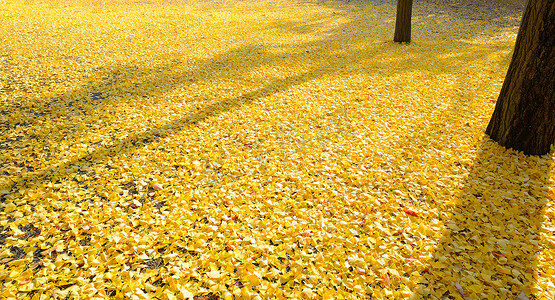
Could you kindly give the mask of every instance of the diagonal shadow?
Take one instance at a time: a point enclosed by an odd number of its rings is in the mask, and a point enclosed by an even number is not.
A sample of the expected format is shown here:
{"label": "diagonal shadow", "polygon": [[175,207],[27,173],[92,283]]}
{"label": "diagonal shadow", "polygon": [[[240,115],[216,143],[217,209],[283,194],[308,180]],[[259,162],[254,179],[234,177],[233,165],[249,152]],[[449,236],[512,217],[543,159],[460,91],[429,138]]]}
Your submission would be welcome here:
{"label": "diagonal shadow", "polygon": [[469,175],[456,199],[453,210],[449,212],[450,218],[446,221],[435,251],[428,266],[424,270],[415,295],[428,299],[458,299],[462,296],[472,299],[514,299],[522,292],[532,296],[537,273],[543,272],[538,266],[538,257],[542,252],[543,247],[540,241],[540,234],[547,197],[552,162],[551,155],[540,158],[524,156],[511,150],[505,150],[486,137],[479,148]]}
{"label": "diagonal shadow", "polygon": [[[169,61],[153,68],[140,68],[135,66],[119,64],[96,70],[95,78],[88,80],[83,84],[61,95],[47,99],[41,99],[30,105],[23,105],[16,99],[9,101],[10,92],[17,88],[18,82],[9,78],[4,84],[4,92],[8,92],[8,101],[2,109],[2,114],[8,116],[1,123],[0,132],[4,137],[0,142],[0,148],[11,154],[13,161],[0,161],[2,169],[8,170],[13,164],[22,171],[16,172],[19,178],[11,183],[11,190],[17,190],[17,186],[37,184],[55,174],[61,175],[66,168],[77,163],[82,163],[89,155],[107,158],[116,154],[116,150],[140,140],[151,140],[160,136],[162,132],[169,133],[171,127],[173,131],[183,129],[185,124],[193,124],[205,118],[240,106],[254,99],[254,93],[263,96],[278,91],[286,80],[279,80],[262,87],[255,91],[236,98],[217,101],[201,108],[204,103],[197,103],[184,117],[165,126],[147,130],[142,134],[130,134],[127,138],[116,142],[106,148],[98,146],[87,155],[57,163],[54,159],[54,146],[61,142],[75,143],[79,136],[98,130],[91,126],[93,122],[88,120],[87,116],[100,115],[109,108],[114,107],[131,98],[147,99],[154,98],[178,88],[204,82],[209,82],[215,78],[224,80],[236,74],[230,70],[237,68],[234,64],[239,58],[256,57],[250,63],[249,67],[256,68],[263,64],[271,63],[276,58],[251,45],[247,45],[241,48],[234,49],[210,59],[196,63],[198,67],[189,72],[165,74],[165,70],[174,70],[182,63],[178,61]],[[49,166],[38,171],[26,163],[28,159],[38,158],[39,153],[51,162]],[[46,120],[57,120],[57,128],[33,129],[32,126]],[[111,133],[113,141],[116,132],[122,129],[117,128]],[[184,99],[189,102],[199,102],[198,99]],[[110,121],[101,119],[106,127]],[[22,155],[28,158],[16,160]],[[118,118],[112,114],[109,118]],[[22,154],[19,149],[26,149]]]}
{"label": "diagonal shadow", "polygon": [[256,90],[248,92],[236,97],[213,101],[205,106],[190,109],[183,117],[159,127],[155,127],[138,134],[130,134],[125,138],[106,147],[98,146],[86,155],[56,164],[52,165],[38,173],[33,173],[32,176],[22,176],[12,184],[12,190],[16,190],[19,187],[33,187],[55,177],[63,176],[77,171],[73,167],[77,166],[81,168],[88,165],[96,164],[102,161],[110,159],[118,155],[122,155],[137,147],[139,147],[151,142],[155,139],[159,140],[196,124],[210,117],[215,116],[251,103],[257,99],[269,96],[285,88],[311,80],[318,77],[311,72],[307,72],[296,76],[284,78],[273,82]]}

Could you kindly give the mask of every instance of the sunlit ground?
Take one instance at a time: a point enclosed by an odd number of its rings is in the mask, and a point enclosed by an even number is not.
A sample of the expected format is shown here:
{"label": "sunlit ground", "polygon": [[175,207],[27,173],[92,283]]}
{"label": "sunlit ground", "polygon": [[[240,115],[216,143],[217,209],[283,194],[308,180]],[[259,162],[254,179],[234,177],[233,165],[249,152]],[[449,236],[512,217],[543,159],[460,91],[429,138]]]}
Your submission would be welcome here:
{"label": "sunlit ground", "polygon": [[396,6],[390,1],[349,2],[311,1],[0,1],[0,299],[88,299],[92,298],[161,299],[334,299],[514,299],[519,295],[535,299],[555,298],[555,225],[553,155],[532,158],[500,147],[483,135],[510,61],[523,6],[414,3],[412,43],[408,46],[392,43]]}

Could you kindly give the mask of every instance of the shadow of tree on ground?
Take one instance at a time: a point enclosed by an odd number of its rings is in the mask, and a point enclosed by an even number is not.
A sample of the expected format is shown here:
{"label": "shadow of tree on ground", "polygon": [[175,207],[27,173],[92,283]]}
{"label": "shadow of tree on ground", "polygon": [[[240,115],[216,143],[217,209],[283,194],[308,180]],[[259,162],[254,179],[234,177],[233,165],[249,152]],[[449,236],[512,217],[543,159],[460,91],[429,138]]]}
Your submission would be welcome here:
{"label": "shadow of tree on ground", "polygon": [[484,137],[468,176],[464,181],[464,186],[449,204],[450,210],[435,251],[428,266],[423,271],[417,294],[426,299],[460,299],[463,295],[469,299],[515,299],[522,291],[531,297],[535,291],[534,286],[539,273],[545,273],[545,263],[538,269],[538,259],[546,249],[540,240],[545,213],[548,189],[552,184],[550,177],[552,162],[551,156],[540,157],[528,157],[510,150],[500,151],[500,147],[488,138]]}

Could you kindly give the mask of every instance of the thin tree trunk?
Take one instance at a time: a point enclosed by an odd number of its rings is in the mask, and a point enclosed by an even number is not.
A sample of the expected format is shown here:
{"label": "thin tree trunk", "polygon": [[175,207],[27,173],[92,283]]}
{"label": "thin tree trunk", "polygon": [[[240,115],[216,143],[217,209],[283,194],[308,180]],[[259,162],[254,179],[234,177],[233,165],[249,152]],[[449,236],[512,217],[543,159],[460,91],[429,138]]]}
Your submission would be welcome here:
{"label": "thin tree trunk", "polygon": [[503,146],[524,152],[529,155],[542,155],[550,152],[550,147],[555,141],[555,0],[530,0],[523,16],[516,42],[513,56],[493,114],[486,131],[491,138]]}
{"label": "thin tree trunk", "polygon": [[409,43],[411,40],[411,24],[412,4],[413,0],[398,0],[397,7],[396,21],[394,38],[394,42],[400,42],[400,43],[404,42]]}

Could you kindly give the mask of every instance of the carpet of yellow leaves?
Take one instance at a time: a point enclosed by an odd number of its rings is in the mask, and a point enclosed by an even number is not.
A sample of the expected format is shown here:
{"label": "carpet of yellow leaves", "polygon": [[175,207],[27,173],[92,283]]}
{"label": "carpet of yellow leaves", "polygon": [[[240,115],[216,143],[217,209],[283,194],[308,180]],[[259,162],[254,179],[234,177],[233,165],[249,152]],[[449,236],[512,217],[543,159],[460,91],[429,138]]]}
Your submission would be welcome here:
{"label": "carpet of yellow leaves", "polygon": [[516,299],[553,299],[555,295],[555,222],[553,156],[529,157],[500,147],[483,135],[508,66],[522,7],[440,2],[414,2],[413,43],[406,45],[391,43],[396,12],[392,1],[349,2],[315,1],[12,1],[0,0],[0,298],[5,299],[254,299],[267,298],[288,299]]}

